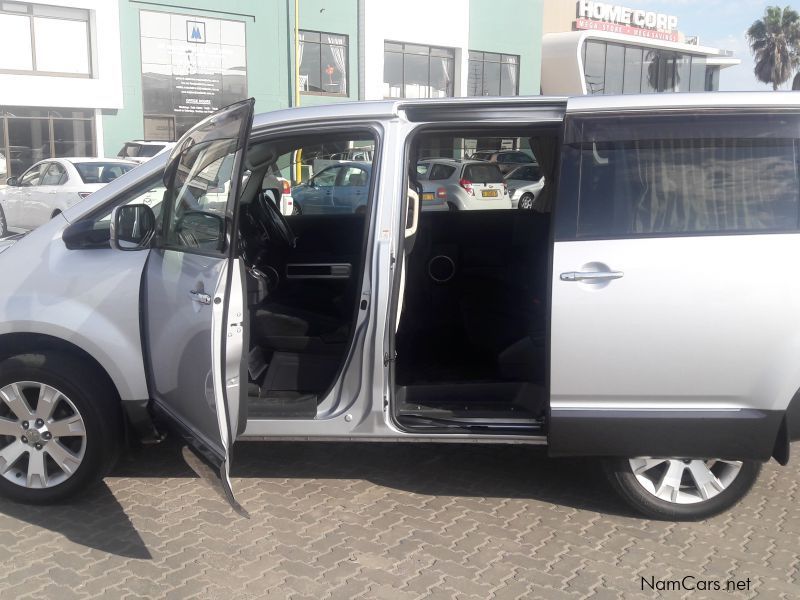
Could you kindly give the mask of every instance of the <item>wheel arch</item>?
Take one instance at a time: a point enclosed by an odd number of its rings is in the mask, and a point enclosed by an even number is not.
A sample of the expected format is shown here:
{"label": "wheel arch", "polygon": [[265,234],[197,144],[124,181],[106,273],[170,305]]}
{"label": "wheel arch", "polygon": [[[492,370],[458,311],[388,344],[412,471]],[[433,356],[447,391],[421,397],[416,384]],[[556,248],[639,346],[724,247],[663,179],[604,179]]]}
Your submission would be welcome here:
{"label": "wheel arch", "polygon": [[97,359],[84,349],[66,340],[45,334],[35,333],[9,333],[0,335],[0,360],[19,354],[39,352],[55,352],[68,354],[79,359],[96,372],[115,394],[115,401],[121,402],[120,390],[108,372]]}

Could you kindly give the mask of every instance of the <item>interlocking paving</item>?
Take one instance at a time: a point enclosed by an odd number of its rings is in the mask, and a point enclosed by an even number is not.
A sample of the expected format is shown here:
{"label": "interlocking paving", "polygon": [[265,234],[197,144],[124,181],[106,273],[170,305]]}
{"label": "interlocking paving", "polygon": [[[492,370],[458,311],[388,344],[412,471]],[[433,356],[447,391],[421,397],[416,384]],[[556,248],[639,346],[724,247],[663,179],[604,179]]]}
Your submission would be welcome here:
{"label": "interlocking paving", "polygon": [[[186,466],[178,443],[168,442],[126,456],[106,481],[71,504],[36,508],[0,500],[0,598],[291,598],[295,599],[354,598],[502,598],[800,598],[800,458],[784,469],[770,462],[746,501],[727,513],[702,523],[664,523],[637,518],[612,494],[594,461],[545,459],[541,450],[521,446],[428,444],[245,443],[237,446],[233,482],[250,519],[238,517],[212,487]],[[749,591],[642,591],[642,577],[665,581],[689,577],[720,582],[750,580]]]}

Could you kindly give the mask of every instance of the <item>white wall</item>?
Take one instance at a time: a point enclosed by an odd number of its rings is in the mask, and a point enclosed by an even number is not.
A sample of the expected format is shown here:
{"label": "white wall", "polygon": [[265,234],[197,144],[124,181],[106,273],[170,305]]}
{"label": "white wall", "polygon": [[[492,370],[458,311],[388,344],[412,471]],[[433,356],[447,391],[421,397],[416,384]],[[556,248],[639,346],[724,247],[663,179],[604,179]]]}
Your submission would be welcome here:
{"label": "white wall", "polygon": [[116,0],[50,0],[42,1],[22,0],[26,3],[87,9],[93,11],[92,36],[94,41],[92,54],[93,78],[66,77],[56,77],[37,75],[0,74],[0,105],[12,106],[84,108],[123,108],[120,50],[120,33],[118,4]]}
{"label": "white wall", "polygon": [[360,34],[364,40],[364,64],[365,100],[383,99],[384,41],[406,42],[452,48],[456,49],[454,90],[456,96],[467,96],[467,80],[469,25],[469,0],[403,0],[397,3],[386,0],[364,0],[364,27]]}

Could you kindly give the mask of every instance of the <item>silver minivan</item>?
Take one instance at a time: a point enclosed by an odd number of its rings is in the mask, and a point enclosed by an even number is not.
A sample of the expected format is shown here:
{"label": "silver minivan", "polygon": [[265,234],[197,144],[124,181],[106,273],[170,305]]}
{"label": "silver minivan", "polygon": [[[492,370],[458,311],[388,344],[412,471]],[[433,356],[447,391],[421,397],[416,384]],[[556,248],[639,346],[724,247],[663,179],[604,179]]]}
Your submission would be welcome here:
{"label": "silver minivan", "polygon": [[[159,441],[170,427],[218,471],[221,486],[237,509],[229,476],[234,441],[309,440],[511,443],[546,446],[550,455],[596,457],[620,496],[646,516],[675,520],[704,518],[729,508],[748,492],[767,459],[787,463],[791,441],[800,439],[800,280],[793,275],[800,238],[800,103],[794,95],[716,93],[612,97],[414,100],[348,104],[278,111],[253,117],[253,100],[232,105],[200,122],[167,154],[154,158],[24,237],[0,242],[0,493],[22,502],[45,503],[71,496],[108,473],[125,440]],[[545,180],[535,210],[422,211],[416,164],[434,148],[452,149],[475,137],[528,139]],[[296,183],[308,157],[368,146],[375,148],[364,212],[282,216],[280,191],[263,184],[274,168]]]}

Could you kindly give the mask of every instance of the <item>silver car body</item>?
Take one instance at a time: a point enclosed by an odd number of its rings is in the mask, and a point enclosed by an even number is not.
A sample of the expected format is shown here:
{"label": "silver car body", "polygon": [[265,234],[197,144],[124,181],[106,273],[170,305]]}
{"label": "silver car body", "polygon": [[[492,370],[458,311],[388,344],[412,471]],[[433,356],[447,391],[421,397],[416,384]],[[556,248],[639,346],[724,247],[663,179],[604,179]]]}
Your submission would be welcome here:
{"label": "silver car body", "polygon": [[[315,419],[248,419],[241,439],[495,441],[550,445],[553,455],[588,454],[646,455],[649,442],[656,453],[665,447],[727,456],[740,451],[749,457],[765,459],[795,438],[800,402],[790,403],[800,388],[800,324],[797,319],[800,279],[792,276],[800,233],[558,241],[552,247],[549,391],[550,419],[547,435],[406,432],[392,419],[391,342],[396,324],[394,295],[403,287],[398,269],[403,237],[407,138],[422,128],[450,118],[454,110],[490,122],[525,125],[533,120],[557,124],[570,115],[671,110],[739,110],[753,108],[800,113],[800,102],[790,94],[677,94],[628,97],[461,99],[359,103],[271,112],[255,117],[250,136],[252,143],[271,135],[348,126],[371,127],[378,133],[374,187],[376,193],[360,295],[367,309],[358,311],[353,342],[336,383],[321,401]],[[141,284],[149,251],[123,252],[107,249],[68,250],[61,238],[67,228],[164,169],[169,157],[164,153],[110,184],[0,252],[0,349],[35,335],[90,355],[108,374],[129,410],[146,405],[150,397],[143,346],[146,330],[167,316],[143,324],[140,314]],[[700,446],[674,435],[655,440],[653,432],[697,430],[711,423],[725,425],[704,437]],[[569,276],[586,271],[625,274],[598,287]],[[189,388],[187,374],[174,371],[163,384]],[[161,337],[177,351],[186,341]]]}
{"label": "silver car body", "polygon": [[526,169],[526,164],[511,170],[506,176],[505,180],[508,187],[508,194],[511,200],[513,208],[518,208],[520,200],[525,194],[529,194],[535,200],[544,187],[544,179],[540,178],[534,181],[523,179],[515,178],[515,174],[522,170]]}

